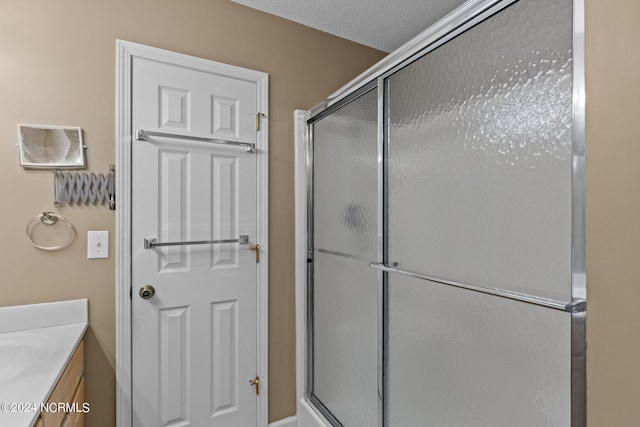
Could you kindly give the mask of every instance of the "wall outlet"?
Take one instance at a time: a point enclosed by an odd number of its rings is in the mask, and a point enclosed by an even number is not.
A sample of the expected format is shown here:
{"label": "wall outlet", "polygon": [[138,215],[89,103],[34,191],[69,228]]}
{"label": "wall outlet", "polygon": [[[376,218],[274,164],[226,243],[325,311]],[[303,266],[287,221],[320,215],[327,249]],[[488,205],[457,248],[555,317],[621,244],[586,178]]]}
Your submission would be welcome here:
{"label": "wall outlet", "polygon": [[87,240],[87,259],[102,258],[109,258],[109,231],[88,231]]}

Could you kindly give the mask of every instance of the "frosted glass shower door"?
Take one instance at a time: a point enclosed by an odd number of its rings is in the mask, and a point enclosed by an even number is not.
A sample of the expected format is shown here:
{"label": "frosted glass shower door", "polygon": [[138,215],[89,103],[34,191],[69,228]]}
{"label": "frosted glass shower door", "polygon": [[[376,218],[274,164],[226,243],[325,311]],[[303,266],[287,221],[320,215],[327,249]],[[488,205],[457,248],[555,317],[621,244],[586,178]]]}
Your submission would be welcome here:
{"label": "frosted glass shower door", "polygon": [[[572,0],[519,0],[386,78],[388,172],[387,177],[388,259],[387,268],[388,303],[385,356],[386,370],[385,420],[387,426],[571,427],[571,314],[562,310],[562,303],[572,301]],[[557,307],[529,302],[533,301],[558,301]]]}
{"label": "frosted glass shower door", "polygon": [[312,299],[312,330],[309,335],[312,347],[310,372],[312,380],[310,398],[334,424],[340,423],[344,427],[377,426],[377,361],[378,353],[377,306],[377,273],[369,267],[369,263],[378,261],[378,197],[377,90],[371,90],[313,124],[313,230],[313,270],[309,293]]}
{"label": "frosted glass shower door", "polygon": [[389,262],[400,262],[402,268],[446,279],[566,301],[571,299],[572,49],[572,0],[520,0],[401,70],[387,79],[389,124],[388,131],[389,159]]}

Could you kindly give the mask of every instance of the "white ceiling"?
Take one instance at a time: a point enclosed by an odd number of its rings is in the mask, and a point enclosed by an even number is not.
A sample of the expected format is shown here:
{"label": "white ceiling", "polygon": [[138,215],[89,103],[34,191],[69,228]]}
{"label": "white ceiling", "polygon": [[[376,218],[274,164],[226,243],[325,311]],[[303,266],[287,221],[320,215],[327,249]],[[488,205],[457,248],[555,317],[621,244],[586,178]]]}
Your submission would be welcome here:
{"label": "white ceiling", "polygon": [[231,0],[237,3],[291,20],[386,52],[391,52],[437,21],[451,11],[465,2],[465,0]]}

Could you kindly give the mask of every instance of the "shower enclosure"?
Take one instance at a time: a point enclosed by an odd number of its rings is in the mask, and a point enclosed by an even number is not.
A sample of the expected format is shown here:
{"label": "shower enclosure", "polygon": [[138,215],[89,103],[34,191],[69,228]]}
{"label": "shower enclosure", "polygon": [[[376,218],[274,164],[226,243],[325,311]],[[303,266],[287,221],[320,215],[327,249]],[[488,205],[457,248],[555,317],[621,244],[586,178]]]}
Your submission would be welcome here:
{"label": "shower enclosure", "polygon": [[585,337],[586,302],[584,256],[584,95],[581,0],[469,1],[331,98],[303,116],[298,132],[305,137],[306,188],[298,192],[306,197],[305,230],[298,229],[305,259],[301,263],[304,301],[298,338],[305,340],[299,368],[301,401],[313,412],[317,423],[346,427],[503,426],[586,426]]}

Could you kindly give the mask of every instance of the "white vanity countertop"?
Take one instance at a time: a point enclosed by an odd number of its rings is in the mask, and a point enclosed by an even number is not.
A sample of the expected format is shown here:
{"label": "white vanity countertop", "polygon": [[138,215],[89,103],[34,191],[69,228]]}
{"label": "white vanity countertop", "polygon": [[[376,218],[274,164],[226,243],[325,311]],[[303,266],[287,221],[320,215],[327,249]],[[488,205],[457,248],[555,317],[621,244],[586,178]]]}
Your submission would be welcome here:
{"label": "white vanity countertop", "polygon": [[4,426],[27,427],[32,426],[37,419],[40,412],[40,404],[47,401],[63,371],[81,340],[88,326],[88,300],[79,300],[11,307],[0,307],[0,425]]}

